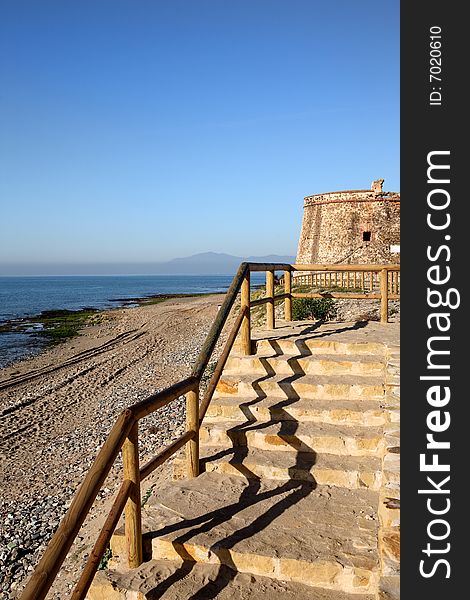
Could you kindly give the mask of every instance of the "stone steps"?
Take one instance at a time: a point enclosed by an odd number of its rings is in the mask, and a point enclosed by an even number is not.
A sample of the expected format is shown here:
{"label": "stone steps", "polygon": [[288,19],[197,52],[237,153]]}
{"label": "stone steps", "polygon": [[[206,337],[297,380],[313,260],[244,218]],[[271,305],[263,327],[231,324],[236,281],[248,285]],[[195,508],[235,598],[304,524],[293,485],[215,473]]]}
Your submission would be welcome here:
{"label": "stone steps", "polygon": [[300,354],[305,356],[317,354],[354,355],[360,354],[364,355],[385,356],[387,353],[387,349],[383,343],[371,342],[360,342],[354,341],[350,342],[334,341],[307,336],[302,339],[298,339],[296,335],[292,339],[286,338],[263,339],[255,341],[256,355],[261,356],[277,354],[298,355]]}
{"label": "stone steps", "polygon": [[[332,454],[298,453],[259,450],[250,448],[201,447],[201,470],[223,474],[252,478],[272,479],[285,481],[290,480],[308,481],[322,485],[346,487],[352,489],[368,488],[374,490],[380,489],[382,478],[381,459],[373,457],[341,456]],[[186,461],[181,457],[177,457],[174,463],[173,471],[175,479],[181,479],[185,478]]]}
{"label": "stone steps", "polygon": [[[352,490],[338,487],[318,486],[309,482],[262,480],[254,480],[213,473],[203,473],[197,479],[164,483],[144,511],[144,526],[146,545],[151,559],[174,560],[224,565],[241,572],[345,593],[366,594],[376,589],[379,573],[377,541],[377,492],[366,489]],[[113,537],[111,545],[113,556],[123,555],[125,544],[123,530],[118,530]]]}
{"label": "stone steps", "polygon": [[388,422],[388,413],[383,409],[381,400],[352,400],[346,399],[323,400],[319,399],[313,400],[300,399],[296,400],[265,397],[250,400],[236,396],[218,396],[213,399],[207,410],[204,422],[209,423],[232,420],[240,422],[248,421],[289,420],[304,422],[318,422],[335,424],[380,426]]}
{"label": "stone steps", "polygon": [[374,355],[358,354],[345,355],[325,354],[302,355],[298,354],[276,354],[272,356],[229,356],[224,370],[225,374],[249,373],[263,375],[278,373],[290,375],[295,374],[324,375],[343,375],[347,374],[368,376],[372,375],[383,376],[385,365],[384,360]]}
{"label": "stone steps", "polygon": [[240,425],[234,425],[234,421],[203,422],[200,431],[200,438],[201,446],[246,447],[270,451],[324,453],[351,456],[381,456],[384,448],[383,430],[381,427],[353,426],[319,423],[309,423],[285,420],[280,422],[259,422]]}
{"label": "stone steps", "polygon": [[285,376],[277,374],[256,378],[249,374],[239,375],[227,375],[223,374],[217,386],[214,397],[232,395],[247,399],[252,399],[270,396],[275,398],[308,399],[382,399],[385,392],[385,386],[381,377],[367,377],[354,375],[334,376],[300,375]]}
{"label": "stone steps", "polygon": [[232,350],[200,430],[201,476],[187,480],[184,452],[173,459],[175,481],[160,481],[143,509],[144,551],[146,562],[135,570],[127,570],[121,558],[126,555],[123,528],[117,529],[111,541],[113,571],[98,572],[88,597],[92,600],[181,600],[215,598],[219,600],[283,599],[316,600],[398,600],[397,570],[399,509],[399,354],[391,332],[379,325],[329,324],[320,326],[299,324],[255,334],[256,355],[244,356]]}
{"label": "stone steps", "polygon": [[217,600],[374,600],[376,595],[359,595],[313,587],[290,581],[279,581],[266,577],[237,572],[224,565],[208,564],[192,562],[161,560],[151,560],[135,570],[111,571],[98,571],[93,586],[88,595],[89,600],[176,600],[217,598]]}

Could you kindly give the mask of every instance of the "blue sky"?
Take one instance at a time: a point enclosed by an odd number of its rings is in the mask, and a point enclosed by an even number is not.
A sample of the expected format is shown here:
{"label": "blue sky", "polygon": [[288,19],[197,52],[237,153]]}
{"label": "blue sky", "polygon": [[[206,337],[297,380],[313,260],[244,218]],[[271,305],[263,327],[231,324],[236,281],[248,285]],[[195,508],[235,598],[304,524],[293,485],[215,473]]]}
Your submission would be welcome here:
{"label": "blue sky", "polygon": [[0,4],[0,264],[156,262],[209,250],[239,255],[295,254],[302,217],[303,196],[341,189],[368,188],[373,179],[385,177],[385,190],[399,190],[399,1],[309,0],[102,0],[38,1],[7,0]]}

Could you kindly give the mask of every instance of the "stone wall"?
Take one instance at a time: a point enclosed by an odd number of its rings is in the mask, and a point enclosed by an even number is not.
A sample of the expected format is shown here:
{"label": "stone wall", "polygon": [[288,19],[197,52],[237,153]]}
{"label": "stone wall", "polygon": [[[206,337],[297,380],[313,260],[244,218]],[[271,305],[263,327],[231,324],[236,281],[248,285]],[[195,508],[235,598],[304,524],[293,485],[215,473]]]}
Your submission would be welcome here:
{"label": "stone wall", "polygon": [[373,263],[400,263],[400,253],[395,251],[400,242],[400,194],[393,192],[385,192],[381,191],[383,180],[374,181],[371,190],[356,190],[326,193],[306,197],[304,201],[304,214],[299,242],[296,263],[315,263],[348,264]]}

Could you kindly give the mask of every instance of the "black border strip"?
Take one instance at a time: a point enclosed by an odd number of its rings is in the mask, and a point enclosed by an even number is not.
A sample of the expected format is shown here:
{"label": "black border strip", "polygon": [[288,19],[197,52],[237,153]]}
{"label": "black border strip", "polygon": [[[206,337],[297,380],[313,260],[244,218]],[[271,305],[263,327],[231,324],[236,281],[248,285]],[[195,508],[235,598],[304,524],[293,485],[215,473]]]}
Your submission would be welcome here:
{"label": "black border strip", "polygon": [[[401,450],[402,512],[401,561],[401,597],[405,599],[424,598],[428,600],[465,597],[465,548],[469,529],[463,508],[469,495],[466,491],[469,453],[465,443],[469,437],[469,427],[465,412],[470,394],[465,375],[470,369],[470,330],[465,308],[468,295],[468,237],[466,212],[467,198],[463,188],[466,152],[463,148],[464,133],[468,120],[463,109],[467,56],[465,22],[460,3],[430,1],[419,4],[410,2],[401,4],[401,247],[402,264],[401,357]],[[426,436],[437,423],[445,423],[448,417],[451,423],[444,431],[434,434],[434,439],[450,442],[450,449],[428,450]],[[459,307],[429,307],[428,288],[440,291],[444,297],[451,287],[450,304],[460,303]],[[437,407],[430,404],[428,394],[431,386],[437,386],[441,397],[448,385],[451,396],[447,404]],[[448,464],[451,470],[433,472],[420,469],[420,454],[426,454],[425,463],[432,462],[434,452],[440,464]],[[428,319],[432,312],[447,313],[450,325],[447,332],[438,331],[437,318]],[[428,161],[450,165],[449,171],[433,169],[428,183]],[[447,283],[433,284],[428,279],[448,273],[450,269],[450,279]],[[449,214],[450,222],[445,229],[433,229],[426,220],[431,212],[431,223],[445,223]],[[447,194],[450,199],[449,206],[441,211],[430,207],[427,202],[446,203]],[[419,379],[430,375],[449,376],[449,381]],[[449,350],[449,354],[429,355],[428,343],[433,349]],[[447,364],[450,368],[431,368],[428,360],[443,367]],[[429,340],[434,336],[448,336],[449,340],[441,339]],[[448,489],[450,493],[438,493],[436,487]],[[431,514],[430,510],[443,511],[441,515]],[[437,303],[438,295],[434,294],[431,301]],[[429,268],[437,265],[439,269],[429,272]],[[442,326],[447,322],[444,316],[440,322]],[[435,182],[447,178],[449,183]],[[437,409],[439,415],[428,416]],[[450,154],[428,154],[437,151]],[[419,489],[432,491],[419,494]],[[429,78],[434,74],[441,80]]]}

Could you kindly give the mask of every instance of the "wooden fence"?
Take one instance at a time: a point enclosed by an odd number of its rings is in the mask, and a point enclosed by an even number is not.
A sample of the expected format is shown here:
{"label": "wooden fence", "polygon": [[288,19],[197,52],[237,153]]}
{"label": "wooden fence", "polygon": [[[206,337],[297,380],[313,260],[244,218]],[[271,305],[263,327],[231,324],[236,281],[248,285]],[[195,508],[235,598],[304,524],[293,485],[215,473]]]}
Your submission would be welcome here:
{"label": "wooden fence", "polygon": [[[311,273],[304,273],[298,272],[294,274],[293,281],[293,285],[298,286],[307,286],[315,288],[350,290],[359,290],[372,292],[376,290],[380,290],[380,273],[372,271],[359,271],[354,269],[350,271],[318,271]],[[388,288],[389,294],[399,295],[400,285],[400,271],[389,270],[388,273]],[[284,278],[282,277],[280,282],[282,283]]]}
{"label": "wooden fence", "polygon": [[[399,265],[306,265],[241,263],[205,341],[192,371],[189,377],[127,408],[120,414],[79,489],[21,596],[21,600],[41,600],[45,598],[120,451],[123,459],[123,481],[78,582],[71,595],[72,600],[84,599],[112,535],[123,512],[125,516],[125,531],[129,568],[136,568],[142,563],[141,481],[182,447],[186,445],[187,476],[192,478],[199,475],[199,429],[237,335],[240,334],[240,349],[246,356],[252,353],[250,308],[266,303],[267,329],[275,329],[275,302],[285,300],[285,320],[292,321],[292,299],[310,297],[381,299],[381,323],[388,323],[388,299],[399,299]],[[186,395],[186,432],[143,466],[139,462],[139,421],[183,395]],[[292,275],[309,270],[308,278],[319,273],[336,281],[346,273],[363,274],[365,282],[372,272],[378,281],[378,292],[359,286],[361,293],[354,288],[353,293],[341,292],[292,293]],[[240,308],[202,400],[199,396],[201,379],[239,293],[240,297]],[[266,297],[250,302],[250,273],[254,271],[266,271]],[[275,271],[284,271],[284,293],[275,295],[274,277]]]}

